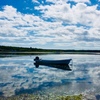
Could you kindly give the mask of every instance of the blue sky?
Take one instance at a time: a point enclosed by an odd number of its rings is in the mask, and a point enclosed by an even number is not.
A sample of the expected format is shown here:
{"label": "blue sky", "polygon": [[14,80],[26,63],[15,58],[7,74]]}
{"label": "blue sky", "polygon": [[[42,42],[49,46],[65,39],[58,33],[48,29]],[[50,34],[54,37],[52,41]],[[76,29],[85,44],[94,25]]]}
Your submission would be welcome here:
{"label": "blue sky", "polygon": [[61,49],[95,49],[100,50],[100,0],[17,0],[1,0],[0,3],[0,45],[18,46],[38,48],[42,48]]}

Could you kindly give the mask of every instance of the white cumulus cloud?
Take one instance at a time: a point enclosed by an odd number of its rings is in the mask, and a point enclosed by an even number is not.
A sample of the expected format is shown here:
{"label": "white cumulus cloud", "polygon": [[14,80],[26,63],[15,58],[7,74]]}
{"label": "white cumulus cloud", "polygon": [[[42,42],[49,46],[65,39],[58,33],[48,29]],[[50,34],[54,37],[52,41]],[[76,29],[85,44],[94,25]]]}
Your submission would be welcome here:
{"label": "white cumulus cloud", "polygon": [[[26,44],[23,43],[27,43],[27,47],[28,46],[37,46],[42,47],[49,48],[48,43],[52,45],[52,48],[56,47],[57,48],[67,48],[67,46],[71,49],[73,49],[73,47],[78,48],[86,49],[87,47],[88,45],[91,50],[93,46],[90,46],[96,44],[95,45],[95,49],[99,49],[100,42],[100,29],[99,31],[100,24],[99,22],[100,18],[97,16],[100,16],[100,11],[96,9],[98,5],[93,5],[89,6],[85,3],[88,2],[88,3],[91,1],[87,0],[83,0],[85,1],[83,2],[79,0],[75,0],[75,2],[78,2],[75,5],[71,6],[71,3],[67,3],[69,0],[47,0],[46,3],[50,2],[52,4],[45,5],[41,5],[33,7],[42,14],[39,15],[41,16],[37,16],[34,14],[22,14],[22,13],[17,11],[17,9],[11,6],[5,5],[7,6],[4,6],[2,11],[0,11],[0,36],[1,40],[0,41],[2,45],[7,44],[18,45],[25,46]],[[38,2],[38,0],[33,0],[33,4],[35,2]],[[82,46],[79,43],[80,40],[80,43],[84,44],[84,46]],[[89,43],[90,44],[92,45],[89,46]],[[70,0],[71,1],[73,1],[74,0]],[[9,39],[10,37],[11,39],[11,40]],[[12,41],[14,42],[9,42]],[[17,40],[16,38],[17,36]]]}

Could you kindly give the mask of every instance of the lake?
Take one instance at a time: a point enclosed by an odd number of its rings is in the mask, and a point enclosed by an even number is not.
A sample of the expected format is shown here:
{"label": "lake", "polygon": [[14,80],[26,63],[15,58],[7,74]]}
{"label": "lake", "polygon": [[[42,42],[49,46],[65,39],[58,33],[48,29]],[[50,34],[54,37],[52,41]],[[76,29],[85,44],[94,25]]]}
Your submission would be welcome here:
{"label": "lake", "polygon": [[[3,56],[5,55],[0,56],[0,96],[4,96],[6,97],[14,95],[25,94],[25,93],[32,94],[41,94],[46,95],[50,94],[59,95],[71,95],[83,93],[89,93],[100,94],[100,55],[95,55],[77,54],[50,54],[46,55],[40,55],[22,56],[13,56],[15,55]],[[47,66],[41,65],[37,68],[35,67],[33,59],[37,56],[38,56],[42,59],[50,60],[52,59],[53,60],[57,59],[58,60],[63,59],[67,59],[71,58],[73,62],[73,64],[71,67],[72,71],[59,69]]]}

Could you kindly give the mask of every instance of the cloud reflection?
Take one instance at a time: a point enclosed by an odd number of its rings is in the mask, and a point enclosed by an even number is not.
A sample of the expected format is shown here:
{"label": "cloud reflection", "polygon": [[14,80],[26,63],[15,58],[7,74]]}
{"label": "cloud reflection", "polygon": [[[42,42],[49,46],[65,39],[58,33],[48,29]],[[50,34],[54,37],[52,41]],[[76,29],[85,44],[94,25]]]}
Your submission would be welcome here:
{"label": "cloud reflection", "polygon": [[[78,55],[60,55],[60,58],[69,57],[71,56],[73,60],[74,64],[72,71],[66,71],[59,69],[54,68],[45,66],[40,66],[39,68],[35,68],[35,67],[33,64],[33,57],[26,56],[24,57],[3,58],[0,58],[0,95],[7,96],[9,96],[24,93],[36,93],[41,91],[45,91],[43,93],[45,92],[45,94],[50,92],[58,94],[69,94],[82,93],[88,90],[91,91],[93,90],[96,91],[98,90],[100,81],[100,72],[99,68],[100,66],[96,66],[100,64],[100,63],[98,63],[99,58],[98,54],[97,57],[90,55],[92,56],[86,56],[82,55],[76,56]],[[59,55],[46,55],[45,57],[54,59],[59,57],[57,56]],[[42,56],[43,58],[43,54]],[[58,90],[59,88],[59,92]],[[100,92],[99,90],[98,92]]]}

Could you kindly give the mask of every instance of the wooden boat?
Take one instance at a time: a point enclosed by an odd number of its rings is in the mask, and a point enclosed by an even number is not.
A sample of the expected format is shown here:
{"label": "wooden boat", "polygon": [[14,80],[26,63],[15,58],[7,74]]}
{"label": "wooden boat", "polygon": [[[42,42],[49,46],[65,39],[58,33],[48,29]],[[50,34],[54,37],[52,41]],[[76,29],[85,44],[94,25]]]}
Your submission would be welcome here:
{"label": "wooden boat", "polygon": [[69,59],[59,60],[43,60],[38,58],[40,57],[37,57],[34,59],[35,63],[34,63],[36,67],[39,67],[39,65],[44,65],[57,68],[64,69],[70,69],[69,65],[71,60],[73,59]]}

